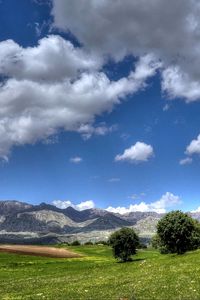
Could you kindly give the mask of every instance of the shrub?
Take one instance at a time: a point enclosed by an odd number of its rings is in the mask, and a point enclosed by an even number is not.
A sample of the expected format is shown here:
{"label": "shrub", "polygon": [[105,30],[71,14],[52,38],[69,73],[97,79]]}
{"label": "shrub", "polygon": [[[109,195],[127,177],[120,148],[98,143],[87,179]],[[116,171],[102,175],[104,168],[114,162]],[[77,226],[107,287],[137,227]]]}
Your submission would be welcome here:
{"label": "shrub", "polygon": [[139,244],[137,245],[137,249],[147,249],[148,245],[145,241],[145,239],[141,238],[139,238]]}
{"label": "shrub", "polygon": [[158,222],[157,227],[157,240],[162,254],[163,253],[176,253],[181,254],[189,250],[196,249],[200,244],[200,233],[199,222],[195,221],[189,216],[187,214],[180,211],[173,211],[168,213]]}
{"label": "shrub", "polygon": [[139,239],[136,233],[132,229],[128,228],[123,228],[115,232],[110,236],[109,243],[112,247],[113,249],[113,253],[114,257],[122,261],[123,262],[130,261],[131,259],[131,255],[135,254],[136,252],[136,247],[138,247],[139,243]]}
{"label": "shrub", "polygon": [[141,243],[136,247],[139,249],[147,249],[147,245],[143,243]]}
{"label": "shrub", "polygon": [[82,244],[77,240],[76,240],[72,242],[71,245],[72,246],[78,246]]}
{"label": "shrub", "polygon": [[94,244],[90,241],[86,242],[85,241],[84,245],[92,245]]}

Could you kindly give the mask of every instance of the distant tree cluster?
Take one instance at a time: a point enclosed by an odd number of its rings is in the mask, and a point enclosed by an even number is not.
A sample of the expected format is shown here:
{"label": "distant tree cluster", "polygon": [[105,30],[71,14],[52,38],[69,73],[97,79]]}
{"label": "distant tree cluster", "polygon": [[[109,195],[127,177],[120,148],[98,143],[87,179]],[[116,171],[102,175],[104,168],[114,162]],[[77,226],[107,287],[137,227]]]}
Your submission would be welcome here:
{"label": "distant tree cluster", "polygon": [[68,246],[80,246],[81,244],[84,245],[88,246],[97,245],[108,245],[108,242],[104,240],[97,241],[93,242],[91,240],[87,241],[84,243],[82,243],[78,240],[74,240],[74,241],[70,243],[71,242],[65,242],[64,244]]}
{"label": "distant tree cluster", "polygon": [[92,241],[88,241],[83,244],[87,246],[88,244],[88,246],[93,245],[94,245]]}
{"label": "distant tree cluster", "polygon": [[[173,253],[182,254],[190,250],[194,250],[200,248],[200,223],[196,220],[195,220],[187,214],[180,211],[173,211],[168,213],[158,222],[157,227],[157,234],[153,237],[152,242],[152,246],[157,249],[159,249],[161,253]],[[132,255],[136,254],[136,248],[146,247],[145,245],[141,245],[138,236],[133,229],[129,228],[123,228],[111,234],[108,244],[112,247],[114,257],[123,262],[130,261]]]}
{"label": "distant tree cluster", "polygon": [[187,214],[180,211],[173,211],[168,213],[158,222],[157,227],[157,233],[152,240],[152,247],[159,249],[161,253],[173,253],[182,254],[190,250],[194,250],[200,247],[200,223],[196,220],[195,220]]}
{"label": "distant tree cluster", "polygon": [[[200,223],[196,220],[195,220],[187,214],[180,211],[173,211],[168,213],[161,219],[159,221],[157,225],[157,233],[152,239],[151,243],[154,248],[159,249],[161,253],[173,253],[182,254],[190,250],[194,250],[200,248]],[[113,233],[110,237],[108,241],[98,241],[94,243],[92,241],[88,241],[83,245],[92,245],[97,244],[110,245],[112,248],[114,257],[122,262],[126,262],[131,260],[132,255],[136,254],[136,249],[146,248],[146,244],[141,244],[138,236],[133,229],[125,227]],[[70,244],[73,246],[79,246],[80,242],[76,240]]]}
{"label": "distant tree cluster", "polygon": [[81,245],[80,241],[76,240],[74,241],[69,245],[74,246],[80,246]]}

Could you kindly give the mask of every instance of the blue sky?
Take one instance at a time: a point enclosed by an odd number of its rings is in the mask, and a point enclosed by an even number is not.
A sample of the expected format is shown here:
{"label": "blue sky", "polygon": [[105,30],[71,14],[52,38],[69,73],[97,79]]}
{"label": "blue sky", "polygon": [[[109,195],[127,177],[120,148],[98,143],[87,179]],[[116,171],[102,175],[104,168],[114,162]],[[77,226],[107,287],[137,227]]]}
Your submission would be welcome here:
{"label": "blue sky", "polygon": [[[135,210],[164,212],[173,209],[198,210],[200,193],[199,177],[200,161],[200,140],[199,115],[200,111],[199,52],[199,8],[196,2],[186,1],[165,7],[163,1],[144,1],[139,4],[135,1],[119,1],[111,7],[109,1],[100,2],[92,0],[86,9],[84,1],[44,0],[0,0],[0,76],[1,80],[0,91],[0,199],[14,199],[36,204],[42,202],[53,203],[61,208],[71,205],[78,209],[94,207],[107,208],[111,211],[123,213]],[[172,10],[179,12],[177,16]]]}

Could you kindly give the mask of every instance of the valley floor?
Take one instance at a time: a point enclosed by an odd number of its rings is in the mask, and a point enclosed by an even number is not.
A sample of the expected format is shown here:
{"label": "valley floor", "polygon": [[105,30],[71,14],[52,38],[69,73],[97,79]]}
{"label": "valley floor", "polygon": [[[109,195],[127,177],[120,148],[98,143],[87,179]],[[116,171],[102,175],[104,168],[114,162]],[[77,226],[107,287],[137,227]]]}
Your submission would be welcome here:
{"label": "valley floor", "polygon": [[81,254],[86,255],[80,258],[66,259],[47,258],[4,253],[0,253],[0,296],[2,300],[15,299],[31,299],[35,300],[40,299],[64,300],[69,299],[133,299],[200,299],[200,250],[188,253],[180,256],[174,255],[161,255],[157,251],[149,250],[141,250],[134,258],[133,262],[127,263],[118,263],[113,259],[111,249],[106,246],[97,246],[85,246],[69,247],[67,248]]}

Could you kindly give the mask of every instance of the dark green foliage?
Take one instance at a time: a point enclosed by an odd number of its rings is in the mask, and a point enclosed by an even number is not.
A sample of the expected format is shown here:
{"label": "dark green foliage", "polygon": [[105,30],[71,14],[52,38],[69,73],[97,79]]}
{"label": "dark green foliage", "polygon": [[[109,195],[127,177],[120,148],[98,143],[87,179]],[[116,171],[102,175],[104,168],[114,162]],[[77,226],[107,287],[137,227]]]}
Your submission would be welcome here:
{"label": "dark green foliage", "polygon": [[123,262],[130,261],[131,259],[131,255],[135,254],[136,252],[136,247],[140,246],[139,245],[139,238],[136,233],[132,229],[128,228],[123,228],[115,232],[110,236],[109,243],[112,246],[113,250],[114,257],[122,261]]}
{"label": "dark green foliage", "polygon": [[159,249],[161,245],[161,241],[159,236],[157,235],[159,234],[157,234],[153,236],[151,240],[151,246],[156,249]]}
{"label": "dark green foliage", "polygon": [[194,250],[200,248],[200,225],[199,221],[195,220],[193,220],[195,225],[195,229],[192,234],[191,241],[191,250]]}
{"label": "dark green foliage", "polygon": [[174,253],[181,254],[186,252],[186,251],[195,249],[199,247],[200,241],[200,233],[199,222],[195,221],[189,216],[187,214],[180,211],[172,211],[164,216],[158,223],[157,228],[157,236],[153,243],[157,245],[160,249],[161,253]]}
{"label": "dark green foliage", "polygon": [[86,242],[85,241],[84,245],[92,245],[94,244],[90,241]]}
{"label": "dark green foliage", "polygon": [[136,247],[139,249],[147,249],[147,245],[144,243],[143,243],[140,241],[138,246]]}
{"label": "dark green foliage", "polygon": [[151,245],[154,249],[158,249],[159,250],[161,254],[166,254],[171,252],[167,249],[166,245],[165,245],[162,243],[160,238],[158,234],[157,234],[153,236],[151,240]]}
{"label": "dark green foliage", "polygon": [[72,242],[71,245],[72,246],[78,246],[82,244],[77,240],[76,240]]}

